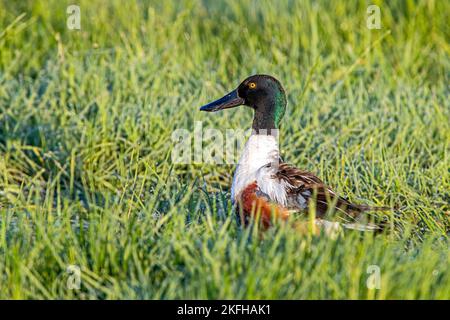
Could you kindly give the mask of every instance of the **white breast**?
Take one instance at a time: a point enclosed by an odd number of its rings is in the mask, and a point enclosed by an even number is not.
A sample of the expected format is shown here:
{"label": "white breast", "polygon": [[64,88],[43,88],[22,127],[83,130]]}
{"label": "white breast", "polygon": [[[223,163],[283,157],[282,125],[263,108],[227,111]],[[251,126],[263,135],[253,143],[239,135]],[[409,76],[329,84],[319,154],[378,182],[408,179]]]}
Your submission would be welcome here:
{"label": "white breast", "polygon": [[[264,135],[252,134],[246,144],[236,169],[231,190],[232,199],[233,203],[246,186],[255,181],[257,182],[260,191],[268,195],[270,199],[282,205],[286,204],[286,193],[285,185],[272,178],[274,171],[279,160],[279,150],[276,137],[269,135]],[[272,167],[266,167],[267,164],[272,164]]]}

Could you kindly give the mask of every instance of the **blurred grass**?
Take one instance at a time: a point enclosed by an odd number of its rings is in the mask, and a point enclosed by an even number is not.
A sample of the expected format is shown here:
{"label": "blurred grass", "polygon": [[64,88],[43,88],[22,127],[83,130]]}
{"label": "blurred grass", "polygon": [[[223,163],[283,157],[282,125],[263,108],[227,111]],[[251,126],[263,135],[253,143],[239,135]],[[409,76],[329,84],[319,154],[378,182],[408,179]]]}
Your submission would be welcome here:
{"label": "blurred grass", "polygon": [[[68,1],[0,1],[0,201],[0,298],[275,298],[449,299],[450,288],[448,235],[450,228],[450,177],[449,38],[448,15],[450,5],[445,1],[251,1],[78,1],[81,9],[81,31],[70,31],[66,26]],[[195,121],[203,121],[203,128],[248,129],[252,117],[248,110],[240,109],[211,116],[197,112],[200,105],[229,91],[252,73],[274,74],[284,84],[290,100],[281,133],[282,150],[285,160],[312,171],[354,200],[367,199],[369,204],[400,206],[401,210],[388,218],[392,225],[386,234],[374,237],[349,233],[335,240],[302,236],[281,225],[259,238],[252,229],[243,230],[236,224],[228,198],[233,165],[173,165],[170,160],[172,131],[179,128],[193,129]],[[381,7],[382,29],[366,29],[366,8],[372,3]],[[82,286],[80,291],[67,289],[67,267],[71,264],[81,266]],[[365,285],[370,264],[381,267],[381,290],[371,290]]]}

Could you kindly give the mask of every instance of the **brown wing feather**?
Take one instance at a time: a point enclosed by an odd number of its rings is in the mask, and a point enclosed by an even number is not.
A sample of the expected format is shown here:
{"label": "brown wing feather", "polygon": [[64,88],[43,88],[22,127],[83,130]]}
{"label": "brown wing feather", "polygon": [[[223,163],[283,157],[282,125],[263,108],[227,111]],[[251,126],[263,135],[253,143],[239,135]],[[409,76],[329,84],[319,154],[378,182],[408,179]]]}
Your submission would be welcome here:
{"label": "brown wing feather", "polygon": [[322,182],[317,176],[307,171],[301,170],[293,166],[286,163],[280,163],[275,174],[275,178],[286,181],[291,186],[288,190],[288,197],[290,200],[290,209],[304,209],[304,204],[298,202],[299,196],[306,200],[307,205],[311,201],[315,199],[315,204],[318,217],[323,217],[330,209],[334,209],[348,216],[353,218],[363,211],[374,210],[385,210],[389,208],[381,207],[373,207],[362,205],[353,204],[348,200],[338,195],[329,187]]}

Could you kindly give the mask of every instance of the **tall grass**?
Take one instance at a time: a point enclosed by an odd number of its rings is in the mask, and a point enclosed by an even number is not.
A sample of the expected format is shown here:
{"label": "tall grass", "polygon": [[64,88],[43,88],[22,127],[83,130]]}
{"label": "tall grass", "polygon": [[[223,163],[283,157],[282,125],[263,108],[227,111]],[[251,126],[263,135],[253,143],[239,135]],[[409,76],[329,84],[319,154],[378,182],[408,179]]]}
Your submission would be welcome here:
{"label": "tall grass", "polygon": [[[447,1],[196,1],[77,1],[81,9],[81,30],[70,31],[66,25],[68,1],[12,1],[0,0],[0,223],[0,298],[71,298],[84,299],[119,298],[243,298],[446,299],[450,298],[449,250],[450,178],[449,31],[447,17],[450,7]],[[253,73],[274,74],[284,85],[288,94],[288,109],[281,130],[281,147],[284,159],[316,174],[353,200],[370,204],[400,207],[387,217],[390,225],[385,233],[377,236],[347,232],[336,239],[300,235],[287,226],[277,225],[262,236],[255,226],[244,229],[237,224],[228,195],[234,166],[205,164],[177,165],[171,162],[172,132],[180,128],[193,129],[195,121],[202,121],[204,128],[249,128],[252,114],[245,107],[214,115],[198,113],[199,106],[233,89],[242,79]],[[382,29],[373,31],[366,28],[367,6],[374,3],[381,7]],[[67,285],[69,265],[81,267],[81,290],[71,290]],[[367,285],[371,266],[379,267],[381,278],[380,289],[370,289]]]}

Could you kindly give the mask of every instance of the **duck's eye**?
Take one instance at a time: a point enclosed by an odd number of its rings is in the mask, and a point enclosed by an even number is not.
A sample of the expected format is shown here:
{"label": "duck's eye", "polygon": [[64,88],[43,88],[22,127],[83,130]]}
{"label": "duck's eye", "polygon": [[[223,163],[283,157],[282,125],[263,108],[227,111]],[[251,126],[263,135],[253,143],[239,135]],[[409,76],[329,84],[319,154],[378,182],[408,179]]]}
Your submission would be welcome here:
{"label": "duck's eye", "polygon": [[248,86],[249,86],[250,89],[255,89],[256,87],[256,83],[252,82],[250,82]]}

